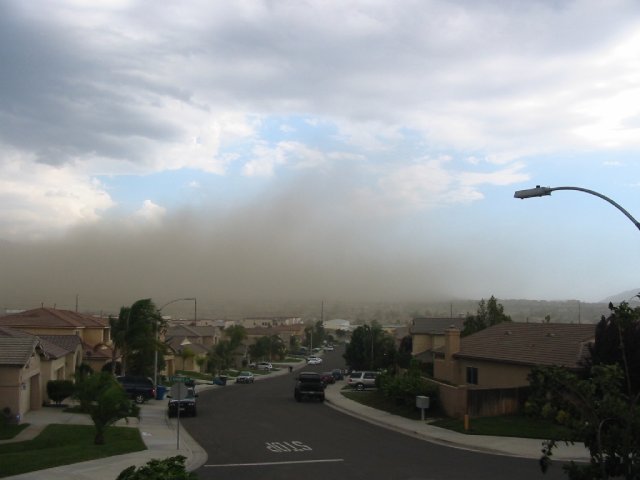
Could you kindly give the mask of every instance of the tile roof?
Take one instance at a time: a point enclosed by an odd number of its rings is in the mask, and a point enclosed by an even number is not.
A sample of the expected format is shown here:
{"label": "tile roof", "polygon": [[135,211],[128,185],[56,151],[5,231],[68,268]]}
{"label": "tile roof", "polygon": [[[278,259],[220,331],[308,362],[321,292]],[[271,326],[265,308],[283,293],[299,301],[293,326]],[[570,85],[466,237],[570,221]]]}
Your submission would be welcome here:
{"label": "tile roof", "polygon": [[84,358],[87,360],[91,359],[94,360],[111,360],[113,353],[113,349],[110,347],[102,343],[93,346],[83,342],[82,343],[84,354]]}
{"label": "tile roof", "polygon": [[174,352],[178,353],[182,352],[186,347],[194,353],[202,355],[208,353],[209,349],[205,346],[197,343],[193,343],[188,340],[187,337],[172,337],[167,343]]}
{"label": "tile roof", "polygon": [[60,310],[49,308],[39,308],[0,317],[0,326],[19,327],[67,328],[100,327],[109,327],[108,319],[104,318],[100,318],[67,310]]}
{"label": "tile roof", "polygon": [[213,326],[193,326],[182,325],[178,326],[168,327],[165,337],[167,338],[170,337],[185,337],[183,336],[192,337],[216,336],[221,333],[220,328]]}
{"label": "tile roof", "polygon": [[75,350],[75,346],[80,345],[80,338],[76,335],[36,335],[16,329],[0,326],[0,337],[9,337],[16,338],[33,337],[40,340],[40,345],[44,354],[49,358],[59,358]]}
{"label": "tile roof", "polygon": [[581,360],[588,354],[588,344],[595,339],[595,324],[560,324],[507,322],[493,326],[461,339],[460,344],[460,351],[453,356],[458,358],[495,361],[518,364],[547,366],[554,365],[576,368]]}
{"label": "tile roof", "polygon": [[78,345],[82,345],[82,341],[78,335],[36,335],[44,342],[56,345],[59,348],[63,349],[67,353],[75,351]]}
{"label": "tile roof", "polygon": [[288,333],[291,334],[299,333],[304,331],[305,325],[303,324],[296,324],[292,325],[282,325],[267,327],[257,327],[245,328],[246,332],[248,336],[269,336]]}
{"label": "tile roof", "polygon": [[39,346],[39,341],[37,337],[33,336],[18,336],[14,337],[6,336],[0,336],[0,365],[9,366],[17,366],[22,367],[27,363],[34,351]]}
{"label": "tile roof", "polygon": [[415,334],[428,334],[432,335],[437,334],[444,335],[444,331],[449,327],[454,326],[461,330],[464,328],[464,324],[465,318],[455,317],[420,317],[418,318],[414,318],[410,327],[410,333]]}

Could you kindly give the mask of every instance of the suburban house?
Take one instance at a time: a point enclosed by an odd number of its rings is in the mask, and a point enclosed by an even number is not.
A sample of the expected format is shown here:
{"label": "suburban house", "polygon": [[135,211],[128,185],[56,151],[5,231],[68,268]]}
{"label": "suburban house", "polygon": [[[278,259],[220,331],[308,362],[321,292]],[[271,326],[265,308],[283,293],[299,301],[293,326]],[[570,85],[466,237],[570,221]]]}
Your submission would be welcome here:
{"label": "suburban house", "polygon": [[284,325],[269,327],[246,328],[247,337],[239,348],[237,353],[244,359],[252,361],[261,359],[252,359],[248,358],[248,352],[249,346],[255,343],[259,338],[276,336],[280,338],[286,347],[290,348],[292,344],[304,338],[305,325],[301,323],[298,324]]}
{"label": "suburban house", "polygon": [[595,340],[595,324],[583,324],[520,323],[506,322],[485,329],[464,338],[460,338],[460,329],[455,327],[446,329],[444,346],[435,351],[433,378],[439,386],[439,399],[446,413],[451,417],[500,415],[517,412],[526,396],[526,388],[529,384],[528,375],[535,366],[560,366],[574,370],[579,369],[582,361],[589,352],[589,345]]}
{"label": "suburban house", "polygon": [[43,307],[0,317],[0,326],[8,327],[40,336],[49,336],[72,335],[78,336],[82,344],[83,352],[83,361],[96,371],[101,370],[104,365],[112,360],[113,351],[111,347],[112,343],[110,336],[110,327],[108,319],[96,317],[67,310],[61,310]]}
{"label": "suburban house", "polygon": [[271,316],[269,317],[250,317],[244,318],[237,323],[246,328],[258,328],[262,327],[266,328],[280,326],[288,326],[302,324],[302,317],[284,316]]}
{"label": "suburban house", "polygon": [[436,350],[443,347],[445,343],[445,330],[452,327],[463,330],[465,318],[461,317],[418,317],[413,319],[410,325],[409,330],[412,340],[412,356],[423,363],[429,364],[433,364],[434,353]]}
{"label": "suburban house", "polygon": [[323,326],[325,330],[332,331],[336,331],[341,330],[347,332],[354,330],[349,320],[339,319],[330,319],[332,320],[327,320],[323,322]]}
{"label": "suburban house", "polygon": [[38,409],[49,400],[47,396],[47,382],[51,380],[72,380],[76,367],[82,362],[83,354],[82,345],[78,337],[73,335],[51,336],[39,336],[15,329],[0,326],[0,409],[9,408],[13,415],[18,415],[18,421],[30,410]]}
{"label": "suburban house", "polygon": [[174,355],[165,356],[166,367],[164,372],[168,375],[173,375],[176,370],[202,371],[198,359],[204,359],[211,348],[218,344],[222,334],[220,327],[214,326],[197,326],[179,325],[168,328],[164,335],[165,342],[170,348]]}

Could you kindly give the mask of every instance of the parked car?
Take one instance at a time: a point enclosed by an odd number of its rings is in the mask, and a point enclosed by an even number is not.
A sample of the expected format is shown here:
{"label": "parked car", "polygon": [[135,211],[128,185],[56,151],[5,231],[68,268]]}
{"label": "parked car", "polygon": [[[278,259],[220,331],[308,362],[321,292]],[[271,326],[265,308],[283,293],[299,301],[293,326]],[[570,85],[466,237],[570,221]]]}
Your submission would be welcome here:
{"label": "parked car", "polygon": [[188,388],[184,399],[172,399],[170,395],[168,396],[170,399],[168,405],[168,417],[174,417],[178,415],[178,408],[181,416],[197,416],[197,410],[196,399],[198,396],[195,392],[195,388]]}
{"label": "parked car", "polygon": [[348,385],[360,391],[366,388],[374,388],[376,385],[376,379],[379,373],[372,371],[353,371],[350,375],[348,379]]}
{"label": "parked car", "polygon": [[294,391],[294,397],[299,403],[304,399],[316,399],[321,401],[325,401],[325,384],[322,382],[321,375],[315,372],[302,372],[298,375]]}
{"label": "parked car", "polygon": [[331,372],[332,376],[334,377],[335,381],[342,380],[344,379],[344,375],[341,369],[333,369]]}
{"label": "parked car", "polygon": [[136,403],[140,404],[149,399],[156,397],[156,390],[152,379],[144,376],[138,376],[126,375],[117,377],[118,382],[121,384],[125,391]]}
{"label": "parked car", "polygon": [[334,346],[332,345],[328,345],[324,347],[324,350],[327,351],[334,351]]}
{"label": "parked car", "polygon": [[260,362],[256,364],[256,369],[261,370],[271,371],[273,368],[272,364],[269,362]]}
{"label": "parked car", "polygon": [[314,356],[311,356],[307,358],[307,364],[311,365],[315,365],[323,363],[322,362],[322,358]]}
{"label": "parked car", "polygon": [[323,372],[325,373],[321,373],[321,378],[323,382],[325,385],[330,384],[334,384],[336,380],[335,379],[332,373],[333,372]]}
{"label": "parked car", "polygon": [[252,383],[254,382],[254,378],[253,374],[249,371],[241,371],[237,376],[235,382],[238,383]]}

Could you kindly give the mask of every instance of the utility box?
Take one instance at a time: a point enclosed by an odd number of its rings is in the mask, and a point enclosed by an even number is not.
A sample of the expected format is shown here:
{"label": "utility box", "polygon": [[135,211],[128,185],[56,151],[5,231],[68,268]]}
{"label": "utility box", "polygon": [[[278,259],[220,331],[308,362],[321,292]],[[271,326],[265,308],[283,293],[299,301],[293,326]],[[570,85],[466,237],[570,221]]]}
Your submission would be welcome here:
{"label": "utility box", "polygon": [[416,407],[421,409],[421,420],[424,421],[425,419],[425,409],[428,409],[430,405],[430,398],[426,396],[416,396]]}

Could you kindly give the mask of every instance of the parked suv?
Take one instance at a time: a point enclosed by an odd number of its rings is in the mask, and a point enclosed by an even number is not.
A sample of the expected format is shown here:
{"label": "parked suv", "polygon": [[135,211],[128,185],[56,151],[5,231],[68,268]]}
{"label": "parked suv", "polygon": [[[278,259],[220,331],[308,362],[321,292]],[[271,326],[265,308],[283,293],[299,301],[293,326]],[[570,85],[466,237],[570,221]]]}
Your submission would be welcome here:
{"label": "parked suv", "polygon": [[117,377],[118,382],[122,385],[125,391],[135,402],[139,404],[151,398],[155,398],[156,394],[155,387],[152,379],[147,377],[126,375]]}
{"label": "parked suv", "polygon": [[185,416],[189,415],[195,417],[197,413],[196,399],[199,395],[195,393],[195,388],[188,388],[185,397],[181,400],[170,398],[168,405],[168,417],[174,417],[178,415],[178,409],[179,407],[180,416]]}
{"label": "parked suv", "polygon": [[298,375],[294,391],[294,398],[299,402],[306,398],[311,399],[316,399],[321,401],[325,401],[325,385],[320,374],[315,372],[302,372]]}
{"label": "parked suv", "polygon": [[374,388],[376,385],[376,380],[378,373],[371,371],[353,371],[350,375],[348,381],[348,385],[358,390],[363,390],[366,388]]}

